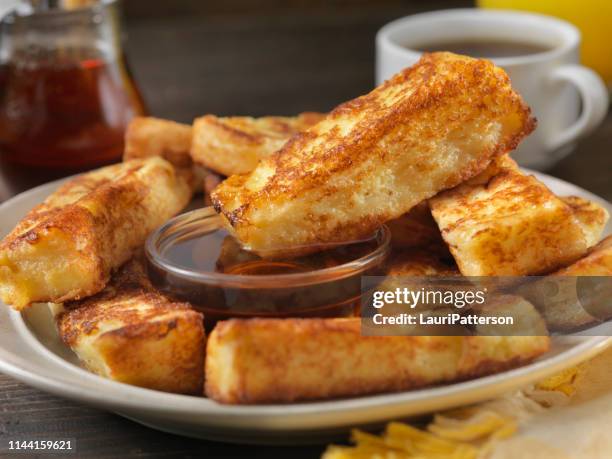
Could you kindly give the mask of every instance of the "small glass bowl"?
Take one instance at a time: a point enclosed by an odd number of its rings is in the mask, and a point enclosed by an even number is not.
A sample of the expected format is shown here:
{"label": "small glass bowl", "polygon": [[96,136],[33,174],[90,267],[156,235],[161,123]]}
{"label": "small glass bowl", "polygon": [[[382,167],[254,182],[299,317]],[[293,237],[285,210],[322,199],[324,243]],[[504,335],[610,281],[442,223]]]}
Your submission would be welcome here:
{"label": "small glass bowl", "polygon": [[[367,242],[367,253],[336,266],[297,272],[283,273],[284,265],[290,266],[293,260],[269,262],[274,267],[270,274],[242,274],[218,272],[213,269],[197,269],[169,256],[171,250],[186,241],[195,241],[217,231],[223,231],[221,219],[210,206],[182,214],[169,221],[150,235],[145,245],[148,273],[154,285],[173,298],[191,303],[194,308],[204,313],[207,324],[212,324],[218,320],[233,317],[305,317],[348,316],[355,314],[361,295],[361,275],[384,275],[385,261],[390,249],[390,232],[386,226],[381,226]],[[277,268],[282,273],[272,272]]]}

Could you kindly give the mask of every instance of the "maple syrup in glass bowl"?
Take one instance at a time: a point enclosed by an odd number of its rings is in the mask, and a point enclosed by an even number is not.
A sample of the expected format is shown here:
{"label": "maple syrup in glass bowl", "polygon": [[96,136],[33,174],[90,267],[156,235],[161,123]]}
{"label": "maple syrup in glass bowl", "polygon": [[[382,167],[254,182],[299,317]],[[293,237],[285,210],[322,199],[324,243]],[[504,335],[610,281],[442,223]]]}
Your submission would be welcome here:
{"label": "maple syrup in glass bowl", "polygon": [[187,301],[204,314],[206,323],[211,324],[218,320],[233,317],[338,317],[355,315],[358,311],[361,295],[361,275],[383,275],[385,262],[389,252],[390,234],[386,226],[382,226],[369,238],[340,245],[336,244],[325,250],[297,258],[266,260],[241,248],[240,244],[223,228],[221,219],[211,206],[180,215],[171,220],[150,235],[145,247],[149,277],[162,292],[178,300]]}

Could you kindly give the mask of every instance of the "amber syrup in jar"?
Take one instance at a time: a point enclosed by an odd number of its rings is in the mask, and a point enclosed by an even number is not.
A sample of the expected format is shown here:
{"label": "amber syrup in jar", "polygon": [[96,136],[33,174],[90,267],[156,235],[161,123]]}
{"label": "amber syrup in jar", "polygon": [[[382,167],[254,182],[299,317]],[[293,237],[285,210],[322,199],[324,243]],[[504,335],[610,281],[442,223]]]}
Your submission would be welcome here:
{"label": "amber syrup in jar", "polygon": [[13,193],[47,181],[111,163],[120,160],[123,151],[125,127],[133,117],[145,113],[144,104],[125,64],[123,56],[116,58],[102,57],[98,50],[85,48],[59,48],[28,47],[15,51],[0,67],[0,165],[4,179]]}

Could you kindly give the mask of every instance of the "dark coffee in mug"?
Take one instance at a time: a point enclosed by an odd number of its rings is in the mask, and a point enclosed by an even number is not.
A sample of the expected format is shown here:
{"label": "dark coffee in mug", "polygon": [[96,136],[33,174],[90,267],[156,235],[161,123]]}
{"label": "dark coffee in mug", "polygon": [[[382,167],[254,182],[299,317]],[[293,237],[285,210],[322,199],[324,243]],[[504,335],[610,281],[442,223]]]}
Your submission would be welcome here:
{"label": "dark coffee in mug", "polygon": [[465,39],[461,40],[442,40],[415,46],[414,44],[405,47],[424,52],[449,51],[458,54],[466,55],[474,57],[492,59],[504,57],[515,57],[543,53],[551,50],[552,48],[547,46],[531,42],[506,40],[488,40]]}

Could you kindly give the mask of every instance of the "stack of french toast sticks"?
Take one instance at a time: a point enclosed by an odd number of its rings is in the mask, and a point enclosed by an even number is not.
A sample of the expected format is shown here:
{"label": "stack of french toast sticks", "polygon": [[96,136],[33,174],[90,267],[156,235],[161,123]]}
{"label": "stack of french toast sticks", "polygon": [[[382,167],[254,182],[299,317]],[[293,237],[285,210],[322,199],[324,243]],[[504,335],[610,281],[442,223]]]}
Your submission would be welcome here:
{"label": "stack of french toast sticks", "polygon": [[405,390],[482,376],[528,363],[549,350],[548,323],[570,330],[598,321],[585,310],[559,310],[539,298],[500,298],[502,303],[520,307],[543,318],[534,336],[477,336],[458,332],[456,336],[362,336],[359,317],[235,319],[220,321],[206,337],[201,313],[162,294],[148,280],[140,254],[147,235],[190,203],[194,191],[204,190],[230,232],[247,249],[262,257],[297,256],[333,243],[362,238],[386,222],[393,233],[389,273],[408,276],[575,276],[612,274],[612,238],[598,242],[609,214],[597,204],[577,197],[558,197],[534,177],[521,172],[508,155],[536,126],[529,109],[513,89],[505,72],[488,61],[444,53],[432,53],[367,94],[345,103],[327,114],[305,113],[295,117],[200,117],[191,126],[153,118],[136,118],[127,130],[124,162],[87,173],[67,182],[29,213],[0,244],[0,298],[19,311],[34,303],[51,303],[60,336],[90,371],[121,382],[170,392],[204,395],[224,404],[279,403]]}

